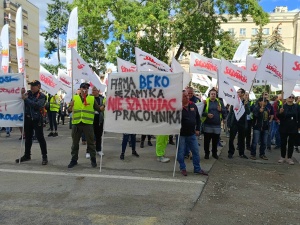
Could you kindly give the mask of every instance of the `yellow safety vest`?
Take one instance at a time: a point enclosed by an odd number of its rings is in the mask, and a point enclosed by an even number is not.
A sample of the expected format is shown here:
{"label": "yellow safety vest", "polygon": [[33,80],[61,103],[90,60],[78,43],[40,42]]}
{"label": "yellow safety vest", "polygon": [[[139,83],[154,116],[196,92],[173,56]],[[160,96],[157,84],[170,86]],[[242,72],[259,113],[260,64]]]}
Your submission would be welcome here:
{"label": "yellow safety vest", "polygon": [[[205,113],[208,113],[209,106],[210,98],[207,98],[206,100]],[[206,119],[207,117],[206,116],[202,116],[201,119],[202,124]],[[218,98],[216,98],[216,100],[221,108],[222,108],[221,104]],[[222,114],[220,111],[220,121],[222,118]]]}
{"label": "yellow safety vest", "polygon": [[87,96],[86,99],[87,105],[85,105],[82,101],[80,96],[78,95],[74,95],[73,98],[74,102],[72,120],[72,124],[77,124],[81,122],[85,124],[93,124],[94,118],[94,103],[95,101],[94,96]]}
{"label": "yellow safety vest", "polygon": [[57,104],[56,100],[58,97],[59,96],[55,95],[51,97],[49,103],[50,101],[50,111],[60,112],[59,111],[60,107],[60,103],[58,102]]}

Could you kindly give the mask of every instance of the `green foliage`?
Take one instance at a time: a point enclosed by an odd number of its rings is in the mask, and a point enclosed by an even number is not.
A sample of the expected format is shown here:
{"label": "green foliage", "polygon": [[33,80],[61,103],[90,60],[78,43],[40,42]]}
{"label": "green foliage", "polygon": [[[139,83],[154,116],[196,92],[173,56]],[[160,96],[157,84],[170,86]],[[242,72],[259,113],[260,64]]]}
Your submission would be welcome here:
{"label": "green foliage", "polygon": [[283,44],[284,44],[282,37],[280,33],[280,32],[279,28],[281,24],[280,22],[274,30],[272,34],[269,38],[268,40],[269,42],[267,46],[267,48],[272,49],[276,51],[280,52],[288,50],[289,49],[285,48]]}
{"label": "green foliage", "polygon": [[47,14],[46,19],[49,25],[46,29],[46,31],[41,33],[41,34],[45,39],[45,47],[47,51],[46,50],[45,56],[46,58],[50,58],[51,54],[55,52],[57,52],[58,60],[58,64],[60,64],[60,50],[62,50],[65,46],[65,41],[63,40],[67,30],[67,27],[69,15],[69,6],[68,2],[66,2],[59,0],[52,0],[52,4],[47,4],[48,6]]}
{"label": "green foliage", "polygon": [[263,33],[263,27],[264,26],[260,25],[257,34],[252,38],[251,42],[251,46],[249,48],[249,53],[251,54],[255,54],[258,58],[262,56],[265,49],[267,45],[267,44],[263,42],[267,39]]}
{"label": "green foliage", "polygon": [[197,51],[202,50],[204,55],[211,57],[215,46],[215,42],[219,37],[218,31],[220,27],[220,23],[227,20],[222,14],[227,13],[233,16],[241,15],[243,21],[247,20],[247,15],[251,15],[256,24],[266,24],[268,21],[268,15],[263,10],[256,0],[167,0],[102,0],[74,0],[74,6],[78,6],[79,12],[79,22],[80,26],[84,27],[86,35],[92,40],[105,41],[110,37],[109,44],[107,41],[107,60],[111,62],[115,62],[117,56],[126,60],[135,62],[134,51],[134,47],[138,47],[161,60],[166,62],[170,60],[169,50],[173,47],[179,46],[175,58],[177,59],[187,51]]}
{"label": "green foliage", "polygon": [[64,69],[66,68],[63,64],[53,65],[51,64],[41,63],[42,66],[52,74],[57,74],[58,72],[59,67],[60,69]]}
{"label": "green foliage", "polygon": [[239,45],[240,44],[230,32],[221,32],[219,36],[219,43],[218,45],[214,47],[214,50],[213,57],[221,59],[222,58],[226,59],[227,60],[232,60],[233,57]]}

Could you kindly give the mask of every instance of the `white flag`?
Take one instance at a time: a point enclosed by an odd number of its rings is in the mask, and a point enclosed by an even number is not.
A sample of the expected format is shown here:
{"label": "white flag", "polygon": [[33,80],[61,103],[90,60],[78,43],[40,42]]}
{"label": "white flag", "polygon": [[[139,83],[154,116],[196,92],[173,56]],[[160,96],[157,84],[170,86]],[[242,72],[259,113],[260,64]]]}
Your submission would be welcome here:
{"label": "white flag", "polygon": [[155,57],[148,53],[147,53],[136,47],[135,48],[135,52],[137,67],[137,71],[148,71],[167,72],[173,72],[171,68],[165,63],[161,61]]}
{"label": "white flag", "polygon": [[213,78],[217,79],[217,73],[219,67],[220,69],[220,60],[215,59],[211,59],[203,56],[197,53],[191,52],[190,57],[190,72],[193,73],[204,74]]}
{"label": "white flag", "polygon": [[289,80],[293,80],[295,81],[300,80],[300,56],[299,56],[285,52],[283,53],[284,61],[283,59],[284,64],[283,69],[283,80],[285,81]]}
{"label": "white flag", "polygon": [[85,62],[74,48],[71,49],[72,59],[72,65],[73,79],[80,79],[89,80],[89,76],[92,72],[91,68],[90,68],[88,63]]}
{"label": "white flag", "polygon": [[118,71],[119,73],[124,72],[136,72],[137,70],[137,69],[136,65],[130,62],[129,62],[117,57],[117,65]]}
{"label": "white flag", "polygon": [[16,48],[17,52],[18,68],[18,72],[23,74],[24,82],[24,87],[26,87],[26,73],[25,60],[24,47],[23,30],[22,7],[20,6],[17,11],[16,18]]}
{"label": "white flag", "polygon": [[59,69],[58,70],[58,79],[61,84],[61,88],[67,93],[71,92],[72,88],[72,81],[71,77],[68,76],[65,70]]}
{"label": "white flag", "polygon": [[68,76],[72,77],[72,70],[71,53],[71,49],[75,49],[77,51],[78,32],[78,11],[77,7],[75,7],[70,14],[68,26],[67,35],[66,57],[66,62],[67,72]]}
{"label": "white flag", "polygon": [[54,77],[51,73],[42,66],[40,64],[40,71],[39,76],[41,84],[41,88],[45,91],[46,91],[52,95],[58,94],[57,93],[61,87],[59,80]]}
{"label": "white flag", "polygon": [[233,106],[234,113],[237,121],[239,121],[239,120],[243,115],[245,112],[245,108],[240,98],[238,96],[237,100]]}
{"label": "white flag", "polygon": [[1,33],[1,37],[2,49],[1,51],[2,59],[0,63],[0,65],[2,61],[1,69],[2,68],[3,73],[8,73],[9,67],[9,28],[8,24],[7,24],[3,26]]}
{"label": "white flag", "polygon": [[268,84],[274,84],[275,86],[282,83],[282,57],[282,53],[275,51],[267,49],[266,49],[261,59],[261,61],[259,65],[257,70],[256,79],[261,80],[267,80]]}
{"label": "white flag", "polygon": [[208,77],[208,76],[203,74],[199,74],[193,73],[193,75],[192,82],[195,83],[199,84],[203,86],[210,87],[212,86],[212,82],[211,81]]}
{"label": "white flag", "polygon": [[188,86],[190,81],[191,81],[192,77],[193,76],[185,71],[185,70],[175,58],[173,56],[171,67],[174,73],[178,73],[183,72],[183,89],[184,89]]}

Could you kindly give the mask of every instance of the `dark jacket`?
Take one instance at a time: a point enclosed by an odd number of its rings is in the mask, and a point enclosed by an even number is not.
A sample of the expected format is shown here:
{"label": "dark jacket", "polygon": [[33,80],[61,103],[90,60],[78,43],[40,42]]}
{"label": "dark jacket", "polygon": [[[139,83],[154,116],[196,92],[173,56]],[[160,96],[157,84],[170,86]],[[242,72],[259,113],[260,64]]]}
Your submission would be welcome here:
{"label": "dark jacket", "polygon": [[28,94],[28,98],[24,99],[25,107],[25,116],[26,118],[30,118],[33,120],[38,120],[42,119],[43,115],[42,108],[43,110],[46,101],[46,97],[43,93],[39,91],[35,93],[32,93],[30,90],[26,93]]}
{"label": "dark jacket", "polygon": [[[207,102],[205,105],[203,109],[202,117],[206,117],[204,124],[209,125],[221,125],[221,120],[220,115],[222,115],[222,118],[226,118],[226,111],[227,111],[223,104],[223,102],[219,100],[220,101],[215,100],[213,103],[210,99],[209,101],[208,112],[206,112],[207,104],[206,106]],[[210,113],[214,115],[213,118],[209,118],[207,117],[208,113]],[[221,112],[218,111],[217,108],[220,103],[221,108]],[[202,121],[203,123],[203,120]]]}
{"label": "dark jacket", "polygon": [[[96,123],[100,124],[104,122],[104,112],[98,112],[98,114],[95,114],[94,119],[94,123]],[[100,97],[95,97],[95,100],[101,108],[102,105],[104,105],[104,97],[101,95],[98,96]]]}
{"label": "dark jacket", "polygon": [[262,108],[258,105],[254,107],[253,112],[253,120],[252,122],[254,131],[255,130],[261,130],[259,131],[268,130],[269,128],[269,122],[270,110],[266,107],[264,107],[264,111],[262,112],[260,112],[260,108]]}
{"label": "dark jacket", "polygon": [[300,128],[300,112],[299,105],[295,104],[291,105],[284,104],[283,106],[284,112],[280,114],[278,110],[277,115],[277,117],[280,121],[279,132],[284,133],[296,133],[298,132],[298,128]]}
{"label": "dark jacket", "polygon": [[197,107],[194,103],[190,102],[189,101],[189,105],[187,107],[183,107],[182,111],[181,128],[180,132],[180,136],[189,136],[194,135],[196,130],[199,131],[200,131],[200,124],[201,126],[200,116],[198,112],[198,108]]}
{"label": "dark jacket", "polygon": [[[234,126],[245,126],[243,127],[247,128],[247,119],[246,115],[249,115],[250,113],[250,109],[249,104],[245,104],[247,105],[244,105],[245,109],[245,113],[243,114],[239,120],[240,121],[237,121],[233,110],[233,106],[231,104],[230,109],[230,110],[227,121],[227,126],[230,128]],[[242,102],[244,103],[244,99]]]}

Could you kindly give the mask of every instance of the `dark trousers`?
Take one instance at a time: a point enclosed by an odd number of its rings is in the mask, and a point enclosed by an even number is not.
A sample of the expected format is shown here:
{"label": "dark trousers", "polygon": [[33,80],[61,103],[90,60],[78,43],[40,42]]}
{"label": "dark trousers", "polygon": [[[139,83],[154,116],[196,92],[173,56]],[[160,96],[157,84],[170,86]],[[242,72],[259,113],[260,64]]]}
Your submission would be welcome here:
{"label": "dark trousers", "polygon": [[136,134],[123,134],[122,147],[122,153],[125,153],[126,147],[129,140],[129,136],[131,140],[132,153],[133,151],[134,153],[136,146]]}
{"label": "dark trousers", "polygon": [[56,114],[58,112],[53,111],[49,111],[48,113],[50,128],[51,131],[53,131],[53,127],[55,131],[57,131],[57,127]]}
{"label": "dark trousers", "polygon": [[63,125],[64,125],[65,117],[65,113],[59,112],[57,118],[57,122],[58,124],[61,118],[62,124]]}
{"label": "dark trousers", "polygon": [[102,141],[103,127],[103,123],[94,123],[94,132],[96,144],[96,149],[97,153],[98,151],[102,151]]}
{"label": "dark trousers", "polygon": [[39,143],[41,151],[43,158],[47,158],[47,145],[44,136],[43,130],[43,126],[42,117],[41,119],[37,121],[27,117],[25,117],[24,126],[24,131],[26,135],[25,144],[25,155],[29,157],[31,154],[32,141],[33,133],[35,130],[35,135]]}
{"label": "dark trousers", "polygon": [[246,137],[246,146],[249,147],[251,146],[251,138],[252,124],[252,120],[247,120],[247,124],[248,123],[245,135]]}
{"label": "dark trousers", "polygon": [[92,160],[93,159],[96,157],[96,150],[94,142],[94,134],[93,125],[91,124],[86,124],[80,123],[78,124],[73,124],[72,127],[72,145],[71,150],[72,161],[77,161],[78,159],[79,145],[80,139],[83,133],[84,133],[87,143],[87,152],[89,152]]}
{"label": "dark trousers", "polygon": [[[280,133],[281,141],[281,157],[284,158],[286,157],[286,152],[288,157],[288,158],[292,158],[293,153],[294,149],[294,145],[296,141],[297,137],[297,133]],[[287,144],[288,146],[288,152],[287,149]],[[26,133],[26,137],[27,139],[27,135]]]}
{"label": "dark trousers", "polygon": [[146,136],[148,136],[148,141],[151,141],[151,135],[143,135],[141,137],[141,141],[144,142],[146,138]]}
{"label": "dark trousers", "polygon": [[217,154],[217,146],[219,141],[220,135],[221,134],[208,133],[204,132],[204,150],[206,155],[209,155],[210,151],[209,150],[210,143],[212,140],[212,154]]}
{"label": "dark trousers", "polygon": [[238,138],[239,156],[244,155],[245,147],[245,126],[244,126],[240,124],[235,124],[237,125],[233,125],[230,129],[229,147],[228,154],[229,155],[233,155],[235,151],[234,143],[234,139],[235,139],[237,132],[238,134]]}

